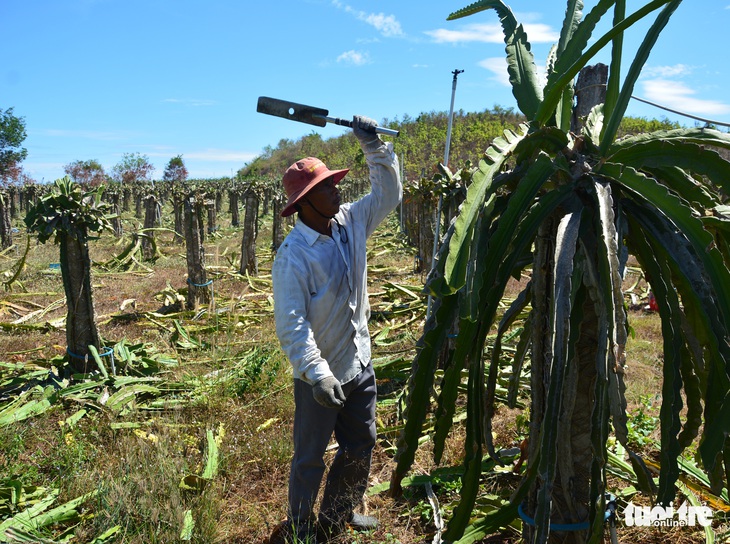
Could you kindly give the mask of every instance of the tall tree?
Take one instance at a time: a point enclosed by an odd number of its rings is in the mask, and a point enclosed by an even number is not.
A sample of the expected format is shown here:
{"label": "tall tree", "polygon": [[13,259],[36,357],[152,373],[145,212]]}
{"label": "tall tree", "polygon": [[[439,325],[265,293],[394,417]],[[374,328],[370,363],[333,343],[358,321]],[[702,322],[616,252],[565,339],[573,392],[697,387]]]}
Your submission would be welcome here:
{"label": "tall tree", "polygon": [[78,160],[68,164],[64,168],[64,172],[72,178],[76,182],[85,187],[97,187],[106,181],[106,175],[102,166],[98,161],[94,159],[84,161]]}
{"label": "tall tree", "polygon": [[[627,451],[643,489],[665,507],[676,497],[679,455],[699,437],[698,455],[716,493],[725,485],[730,469],[730,247],[727,235],[729,223],[720,211],[730,188],[730,164],[712,148],[730,149],[730,136],[711,129],[677,129],[618,139],[619,128],[635,84],[655,42],[682,0],[652,0],[627,15],[625,0],[602,0],[583,17],[583,1],[569,0],[560,39],[549,58],[547,82],[542,86],[524,29],[501,0],[481,0],[449,16],[451,20],[494,8],[504,29],[509,76],[518,106],[529,122],[492,142],[475,172],[460,214],[449,230],[428,288],[437,299],[414,362],[404,429],[392,482],[394,493],[411,464],[428,408],[441,350],[456,321],[459,329],[439,389],[433,452],[439,461],[453,418],[463,370],[468,371],[466,435],[461,500],[450,521],[445,540],[472,542],[522,514],[526,542],[601,542],[604,521],[608,438],[611,431]],[[623,375],[628,324],[621,281],[630,253],[641,263],[659,305],[664,345],[659,479],[655,482],[638,454],[629,447]],[[529,311],[518,346],[531,370],[529,466],[510,503],[497,513],[475,521],[471,514],[478,496],[483,450],[498,460],[491,432],[504,336],[522,310]],[[608,44],[612,50],[604,103],[592,108],[581,124],[571,127],[576,76]],[[658,10],[627,70],[622,73],[623,31]],[[509,279],[530,273],[531,281],[500,318],[498,309]],[[593,30],[613,6],[613,27],[594,39]],[[515,357],[513,375],[520,374],[524,359]],[[487,336],[497,326],[495,343],[487,346]],[[514,379],[509,394],[514,399],[520,381]]]}
{"label": "tall tree", "polygon": [[137,182],[150,182],[155,168],[150,162],[148,157],[139,153],[124,153],[120,162],[115,165],[112,170],[112,175],[115,180],[119,182],[126,188],[130,187]]}
{"label": "tall tree", "polygon": [[3,111],[0,107],[0,180],[5,180],[10,173],[11,169],[15,167],[27,157],[27,150],[21,146],[27,136],[25,120],[21,117],[16,117],[13,113],[13,107]]}
{"label": "tall tree", "polygon": [[178,155],[170,159],[163,174],[163,180],[173,182],[184,182],[188,177],[188,171],[183,160],[182,155]]}
{"label": "tall tree", "polygon": [[0,190],[7,186],[7,192],[0,192],[0,248],[5,249],[13,245],[11,219],[16,215],[15,202],[17,191],[17,184],[24,174],[20,164],[27,155],[27,149],[20,147],[26,137],[25,122],[23,118],[19,118],[13,115],[13,108],[4,111],[0,108]]}
{"label": "tall tree", "polygon": [[121,160],[113,168],[113,176],[124,183],[132,183],[136,181],[150,181],[155,168],[150,162],[148,156],[138,153],[124,153]]}

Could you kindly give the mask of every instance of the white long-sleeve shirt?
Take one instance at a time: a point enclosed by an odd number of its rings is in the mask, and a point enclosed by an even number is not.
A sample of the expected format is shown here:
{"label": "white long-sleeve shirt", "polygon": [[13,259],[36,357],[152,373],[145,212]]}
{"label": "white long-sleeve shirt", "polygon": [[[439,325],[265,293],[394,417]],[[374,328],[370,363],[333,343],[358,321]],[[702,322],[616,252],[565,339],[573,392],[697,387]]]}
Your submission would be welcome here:
{"label": "white long-sleeve shirt", "polygon": [[321,235],[298,220],[278,251],[272,269],[276,331],[282,347],[292,366],[294,377],[313,384],[328,376],[334,376],[343,384],[353,379],[370,363],[371,351],[368,323],[370,312],[367,289],[366,240],[401,200],[402,190],[397,157],[391,143],[378,142],[364,150],[370,173],[371,192],[354,203],[342,204],[332,224],[332,236]]}

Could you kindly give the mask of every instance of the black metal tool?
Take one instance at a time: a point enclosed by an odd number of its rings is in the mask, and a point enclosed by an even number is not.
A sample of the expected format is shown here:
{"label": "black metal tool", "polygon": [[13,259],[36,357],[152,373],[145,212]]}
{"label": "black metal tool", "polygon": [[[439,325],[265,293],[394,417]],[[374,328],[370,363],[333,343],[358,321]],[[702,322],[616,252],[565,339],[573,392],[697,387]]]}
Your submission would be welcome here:
{"label": "black metal tool", "polygon": [[[295,121],[322,127],[329,123],[336,124],[341,126],[352,127],[352,120],[343,119],[329,116],[329,111],[322,108],[314,107],[269,97],[262,96],[258,98],[257,112],[275,116]],[[398,136],[400,132],[396,130],[378,126],[374,132],[392,136]]]}

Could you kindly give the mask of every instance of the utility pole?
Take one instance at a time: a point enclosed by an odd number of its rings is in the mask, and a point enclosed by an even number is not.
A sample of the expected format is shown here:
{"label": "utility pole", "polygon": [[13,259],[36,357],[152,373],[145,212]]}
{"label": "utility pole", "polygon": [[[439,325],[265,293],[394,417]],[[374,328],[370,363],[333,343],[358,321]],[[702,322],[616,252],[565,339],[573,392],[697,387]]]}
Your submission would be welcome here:
{"label": "utility pole", "polygon": [[451,99],[449,116],[447,130],[447,136],[443,164],[448,167],[449,156],[452,131],[455,96],[458,75],[465,71],[456,69],[451,73],[453,74]]}
{"label": "utility pole", "polygon": [[[447,133],[443,164],[448,169],[453,120],[453,116],[455,96],[458,75],[465,71],[456,69],[451,73],[453,74],[451,100],[447,129]],[[440,193],[436,216],[433,251],[432,253],[431,272],[435,268],[436,260],[436,256],[438,251],[440,234],[440,226],[443,203],[443,194]],[[432,297],[429,293],[428,300],[426,318],[430,318],[432,302]]]}

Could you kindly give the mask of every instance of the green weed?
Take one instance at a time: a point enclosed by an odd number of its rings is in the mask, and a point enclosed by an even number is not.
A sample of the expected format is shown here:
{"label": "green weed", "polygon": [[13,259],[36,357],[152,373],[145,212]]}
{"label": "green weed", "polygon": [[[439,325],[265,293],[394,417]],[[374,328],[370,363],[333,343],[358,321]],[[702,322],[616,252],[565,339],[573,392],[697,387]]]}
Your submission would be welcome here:
{"label": "green weed", "polygon": [[629,444],[642,449],[646,448],[655,443],[655,439],[653,435],[659,424],[659,418],[650,414],[652,407],[652,397],[648,395],[642,395],[640,398],[642,405],[638,408],[629,414],[627,423]]}

